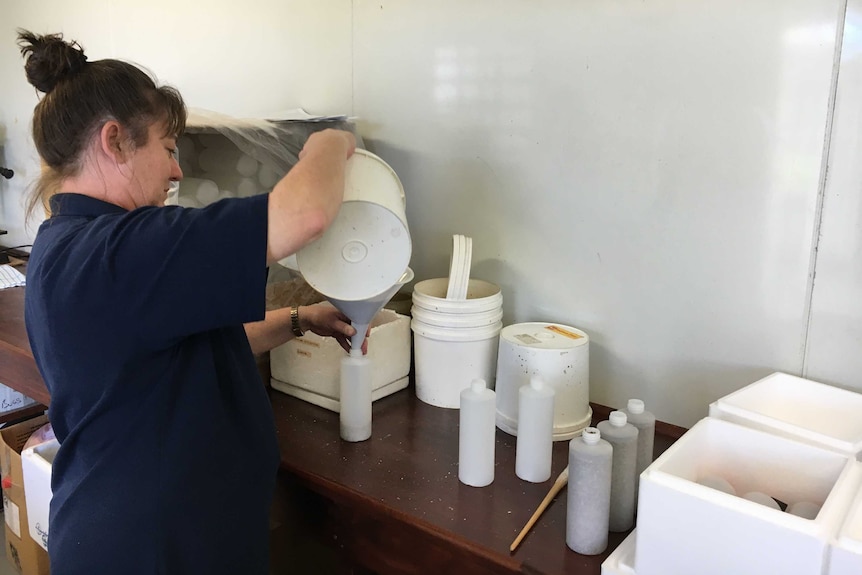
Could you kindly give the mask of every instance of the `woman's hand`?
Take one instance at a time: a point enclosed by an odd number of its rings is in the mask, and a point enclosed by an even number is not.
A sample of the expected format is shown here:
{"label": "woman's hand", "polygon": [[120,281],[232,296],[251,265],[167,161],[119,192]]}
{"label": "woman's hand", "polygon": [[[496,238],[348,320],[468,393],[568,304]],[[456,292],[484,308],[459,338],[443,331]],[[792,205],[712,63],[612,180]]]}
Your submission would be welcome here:
{"label": "woman's hand", "polygon": [[352,133],[347,131],[330,128],[321,131],[312,133],[308,138],[303,148],[298,155],[299,160],[304,159],[306,155],[321,147],[338,146],[344,146],[345,154],[345,158],[350,158],[355,151],[356,145],[355,137]]}
{"label": "woman's hand", "polygon": [[[349,319],[331,304],[326,301],[309,306],[301,306],[298,312],[300,327],[303,331],[310,331],[318,335],[326,337],[333,337],[348,353],[351,348],[350,338],[357,332],[351,324]],[[362,345],[362,353],[367,354],[367,333]]]}

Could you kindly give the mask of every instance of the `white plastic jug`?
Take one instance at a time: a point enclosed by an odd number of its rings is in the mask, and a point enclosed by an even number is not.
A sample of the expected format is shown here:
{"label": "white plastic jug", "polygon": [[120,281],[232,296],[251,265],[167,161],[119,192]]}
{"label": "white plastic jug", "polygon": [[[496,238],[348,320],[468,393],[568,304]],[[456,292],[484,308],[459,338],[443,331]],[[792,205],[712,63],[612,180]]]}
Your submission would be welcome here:
{"label": "white plastic jug", "polygon": [[328,298],[344,301],[368,300],[382,294],[398,283],[408,266],[412,248],[405,212],[405,195],[400,181],[390,166],[377,156],[364,150],[357,149],[346,165],[344,201],[334,222],[321,238],[309,244],[297,252],[297,265],[300,272],[311,287]]}

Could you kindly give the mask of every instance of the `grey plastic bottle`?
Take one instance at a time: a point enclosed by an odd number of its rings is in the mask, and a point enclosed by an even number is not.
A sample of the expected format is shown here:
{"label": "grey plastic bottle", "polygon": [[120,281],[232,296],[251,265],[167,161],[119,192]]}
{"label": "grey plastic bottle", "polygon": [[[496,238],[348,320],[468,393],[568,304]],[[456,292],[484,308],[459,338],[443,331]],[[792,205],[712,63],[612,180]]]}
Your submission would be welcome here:
{"label": "grey plastic bottle", "polygon": [[584,430],[582,435],[571,439],[569,446],[569,474],[567,498],[566,541],[568,547],[578,553],[585,555],[597,555],[606,550],[608,542],[609,520],[611,490],[613,449],[610,443],[602,439],[599,430],[594,427],[589,427]]}
{"label": "grey plastic bottle", "polygon": [[621,532],[629,530],[633,525],[634,521],[635,501],[635,487],[637,455],[637,445],[638,429],[628,423],[626,414],[621,411],[614,411],[609,415],[609,420],[600,422],[598,426],[602,437],[613,446],[613,455],[609,530],[613,532]]}
{"label": "grey plastic bottle", "polygon": [[638,442],[635,487],[635,510],[637,508],[639,485],[639,478],[641,474],[653,461],[653,456],[656,418],[653,414],[645,410],[644,401],[637,399],[629,399],[625,412],[628,418],[628,422],[638,429]]}

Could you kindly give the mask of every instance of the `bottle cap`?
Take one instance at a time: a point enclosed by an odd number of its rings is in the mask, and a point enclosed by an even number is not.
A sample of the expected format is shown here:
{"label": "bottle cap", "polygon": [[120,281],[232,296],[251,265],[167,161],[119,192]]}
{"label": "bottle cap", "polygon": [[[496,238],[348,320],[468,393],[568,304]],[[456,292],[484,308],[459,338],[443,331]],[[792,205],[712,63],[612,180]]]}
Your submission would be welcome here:
{"label": "bottle cap", "polygon": [[627,423],[627,417],[625,413],[621,411],[614,411],[610,413],[609,418],[610,424],[616,427],[624,427]]}
{"label": "bottle cap", "polygon": [[484,379],[477,378],[471,381],[471,388],[474,393],[481,394],[486,388],[486,383]]}
{"label": "bottle cap", "polygon": [[540,391],[544,388],[545,384],[542,378],[538,376],[532,376],[530,379],[530,387],[535,390]]}
{"label": "bottle cap", "polygon": [[594,427],[588,427],[583,430],[582,435],[582,439],[585,443],[590,445],[597,444],[601,438],[601,434],[598,428]]}
{"label": "bottle cap", "polygon": [[643,401],[639,399],[628,399],[627,410],[633,414],[640,414],[644,412],[645,406]]}

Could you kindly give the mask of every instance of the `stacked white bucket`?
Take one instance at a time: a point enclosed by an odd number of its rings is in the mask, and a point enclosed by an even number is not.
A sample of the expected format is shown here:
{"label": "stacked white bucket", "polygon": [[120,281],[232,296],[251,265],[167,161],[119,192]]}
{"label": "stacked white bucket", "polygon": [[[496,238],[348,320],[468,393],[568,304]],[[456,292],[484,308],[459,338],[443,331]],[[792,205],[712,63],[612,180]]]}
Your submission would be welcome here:
{"label": "stacked white bucket", "polygon": [[[472,380],[477,378],[485,380],[488,387],[493,390],[496,374],[499,334],[502,327],[502,294],[499,286],[485,281],[469,278],[469,250],[458,255],[457,246],[449,278],[428,279],[414,285],[411,325],[414,335],[415,380],[417,397],[425,403],[444,408],[459,408],[461,391],[469,387]],[[472,239],[461,236],[462,240],[472,246]],[[455,236],[456,247],[459,236]]]}

